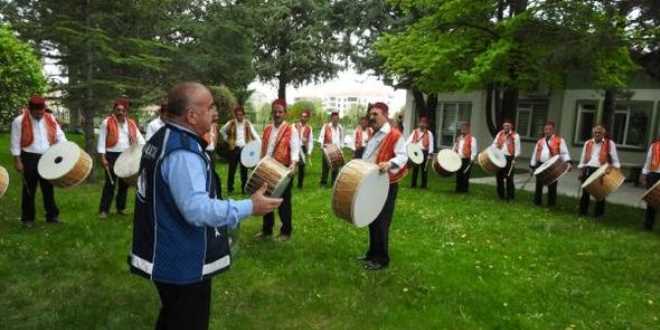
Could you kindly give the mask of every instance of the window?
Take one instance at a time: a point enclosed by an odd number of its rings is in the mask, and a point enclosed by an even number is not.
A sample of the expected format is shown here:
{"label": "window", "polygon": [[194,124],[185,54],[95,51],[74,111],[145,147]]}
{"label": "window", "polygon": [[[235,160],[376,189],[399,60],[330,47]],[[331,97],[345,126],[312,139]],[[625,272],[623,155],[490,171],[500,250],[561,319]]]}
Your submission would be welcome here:
{"label": "window", "polygon": [[517,132],[522,138],[531,139],[536,139],[543,135],[543,127],[547,121],[548,111],[548,107],[547,102],[539,102],[519,101],[516,118],[517,118],[515,127]]}
{"label": "window", "polygon": [[357,97],[348,97],[347,100],[349,102],[357,102]]}
{"label": "window", "polygon": [[471,103],[441,103],[438,107],[440,114],[437,118],[438,121],[437,126],[440,130],[439,134],[436,133],[438,144],[444,146],[452,146],[454,142],[456,134],[460,128],[459,125],[461,122],[470,121],[471,111]]}
{"label": "window", "polygon": [[650,112],[645,110],[637,104],[632,103],[628,104],[622,103],[624,104],[617,104],[613,122],[612,137],[616,143],[624,147],[639,148],[644,148],[647,141],[648,131],[650,120]]}
{"label": "window", "polygon": [[597,108],[595,103],[579,103],[577,109],[578,109],[576,123],[576,128],[574,138],[574,144],[581,144],[583,143],[592,137],[592,129],[596,119],[596,108]]}

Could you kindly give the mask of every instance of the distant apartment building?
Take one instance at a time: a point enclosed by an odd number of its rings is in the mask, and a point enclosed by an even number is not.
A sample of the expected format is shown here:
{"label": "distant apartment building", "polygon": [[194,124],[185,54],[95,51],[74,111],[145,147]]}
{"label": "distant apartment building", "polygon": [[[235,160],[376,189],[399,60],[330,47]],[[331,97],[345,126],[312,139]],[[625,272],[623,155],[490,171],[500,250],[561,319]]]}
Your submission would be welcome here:
{"label": "distant apartment building", "polygon": [[369,103],[382,102],[392,104],[395,98],[394,90],[390,88],[365,88],[357,85],[316,91],[314,94],[310,93],[295,97],[294,101],[299,101],[303,100],[312,101],[320,101],[324,111],[328,112],[335,111],[339,111],[342,116],[349,110],[355,106],[361,106],[366,107]]}

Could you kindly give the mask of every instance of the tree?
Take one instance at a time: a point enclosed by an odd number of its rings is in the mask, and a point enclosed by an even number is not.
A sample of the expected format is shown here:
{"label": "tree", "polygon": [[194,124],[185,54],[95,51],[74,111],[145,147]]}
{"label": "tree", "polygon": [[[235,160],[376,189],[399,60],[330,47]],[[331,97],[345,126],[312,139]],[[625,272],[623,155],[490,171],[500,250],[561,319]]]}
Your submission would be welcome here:
{"label": "tree", "polygon": [[337,37],[329,22],[331,10],[331,1],[325,0],[286,0],[282,1],[249,0],[242,2],[247,5],[246,26],[252,31],[255,51],[254,57],[256,73],[262,81],[277,81],[278,87],[278,97],[286,100],[286,87],[290,85],[297,86],[309,82],[317,82],[334,77],[342,67],[339,63],[341,58],[340,45]]}
{"label": "tree", "polygon": [[0,25],[0,91],[0,127],[9,125],[19,109],[26,104],[29,97],[34,94],[41,94],[45,91],[47,84],[42,72],[40,62],[30,46],[19,40],[15,36],[13,31],[6,25]]}

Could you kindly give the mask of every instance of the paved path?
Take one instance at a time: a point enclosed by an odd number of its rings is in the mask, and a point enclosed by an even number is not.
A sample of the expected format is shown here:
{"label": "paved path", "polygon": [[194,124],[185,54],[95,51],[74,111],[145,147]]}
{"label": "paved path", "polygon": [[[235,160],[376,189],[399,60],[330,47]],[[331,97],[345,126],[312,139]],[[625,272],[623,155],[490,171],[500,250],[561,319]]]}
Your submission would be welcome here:
{"label": "paved path", "polygon": [[[647,190],[640,187],[635,187],[631,182],[626,182],[615,192],[610,194],[607,198],[607,203],[619,204],[646,209],[645,203],[640,202],[640,196]],[[558,194],[573,197],[578,197],[580,183],[576,180],[578,171],[574,170],[561,177],[558,187]],[[494,175],[489,177],[475,178],[471,179],[470,182],[480,184],[496,185],[496,180]],[[517,189],[520,189],[524,182],[530,178],[529,174],[524,173],[516,175],[514,181]],[[523,189],[527,191],[534,192],[535,188],[535,179],[532,179]]]}

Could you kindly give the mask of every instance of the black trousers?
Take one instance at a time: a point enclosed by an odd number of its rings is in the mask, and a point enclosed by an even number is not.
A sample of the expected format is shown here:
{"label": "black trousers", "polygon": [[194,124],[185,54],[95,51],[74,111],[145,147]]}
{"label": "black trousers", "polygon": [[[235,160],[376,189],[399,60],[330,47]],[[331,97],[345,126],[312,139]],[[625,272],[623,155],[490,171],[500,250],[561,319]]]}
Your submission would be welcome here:
{"label": "black trousers", "polygon": [[35,218],[35,200],[37,184],[41,187],[43,202],[46,213],[46,220],[51,221],[56,220],[59,214],[59,210],[54,199],[54,189],[52,184],[40,176],[38,172],[38,164],[41,154],[22,152],[20,156],[23,167],[23,173],[24,181],[22,187],[22,204],[21,202],[22,213],[21,218],[22,222],[34,222]]}
{"label": "black trousers", "polygon": [[469,181],[472,167],[471,164],[472,163],[470,159],[462,159],[462,165],[456,175],[456,187],[455,191],[459,193],[467,193],[469,190]]}
{"label": "black trousers", "polygon": [[211,299],[211,279],[200,282],[186,285],[177,285],[158,282],[154,282],[161,300],[161,307],[155,329],[158,330],[182,329],[199,330],[208,330]]}
{"label": "black trousers", "polygon": [[360,148],[353,151],[353,159],[361,159],[365,149],[364,147],[362,148]]}
{"label": "black trousers", "polygon": [[321,185],[327,185],[328,175],[330,171],[332,172],[331,175],[331,185],[333,185],[335,181],[338,174],[339,170],[338,168],[333,169],[331,171],[329,166],[324,152],[323,155],[322,166]]}
{"label": "black trousers", "polygon": [[[555,206],[557,198],[557,191],[558,181],[556,181],[549,185],[548,186],[548,206]],[[535,192],[534,199],[534,205],[542,205],[542,201],[543,189],[544,186],[541,181],[537,179],[536,182]]]}
{"label": "black trousers", "polygon": [[392,183],[390,186],[385,205],[376,219],[369,226],[369,247],[366,256],[368,260],[383,265],[389,265],[390,259],[388,250],[389,240],[389,230],[393,215],[398,191],[398,183]]}
{"label": "black trousers", "polygon": [[[590,202],[590,196],[589,192],[582,188],[582,196],[580,202],[580,214],[587,216]],[[596,203],[594,216],[599,217],[604,215],[605,207],[605,200],[597,201]],[[583,182],[593,173],[599,169],[595,167],[586,167],[585,174],[581,181]]]}
{"label": "black trousers", "polygon": [[[291,181],[284,192],[282,196],[283,200],[282,204],[279,206],[278,211],[282,226],[280,230],[280,235],[291,235],[292,231],[292,207],[291,203],[292,195],[291,189],[292,185]],[[264,215],[263,220],[262,233],[265,235],[272,235],[273,231],[275,217],[274,212]]]}
{"label": "black trousers", "polygon": [[421,172],[421,188],[427,188],[428,184],[428,172],[426,164],[428,157],[428,151],[424,150],[423,153],[423,160],[422,164],[415,164],[411,162],[410,163],[412,167],[412,174],[411,187],[416,189],[417,185],[417,180],[420,170]]}
{"label": "black trousers", "polygon": [[[117,152],[108,152],[104,155],[109,164],[109,168],[105,173],[105,182],[102,194],[99,211],[107,213],[110,211],[112,201],[114,194],[115,186],[119,186],[116,197],[116,208],[118,211],[122,211],[126,208],[127,192],[129,186],[122,180],[118,178],[114,172],[114,164],[121,153]],[[109,172],[112,178],[112,184],[108,174]]]}
{"label": "black trousers", "polygon": [[503,200],[513,200],[515,196],[514,175],[514,170],[511,170],[510,175],[507,175],[513,165],[513,156],[506,156],[506,164],[505,168],[498,171],[496,175],[497,185],[497,189],[498,197]]}
{"label": "black trousers", "polygon": [[305,173],[306,162],[308,162],[309,157],[312,157],[307,155],[308,150],[306,146],[302,146],[301,148],[302,152],[305,156],[305,162],[301,161],[298,162],[298,179],[297,186],[300,190],[301,189],[303,188]]}
{"label": "black trousers", "polygon": [[[651,207],[647,206],[645,213],[645,220],[644,225],[646,229],[652,230],[654,226],[655,222],[656,209]],[[647,189],[651,188],[652,186],[660,180],[660,173],[654,173],[652,172],[647,174],[646,180],[647,182]]]}
{"label": "black trousers", "polygon": [[235,175],[238,167],[240,167],[241,191],[243,193],[245,193],[245,185],[247,181],[247,175],[248,169],[240,163],[240,157],[242,148],[238,147],[235,147],[234,150],[229,151],[228,158],[229,165],[227,179],[227,191],[231,194],[234,190]]}

